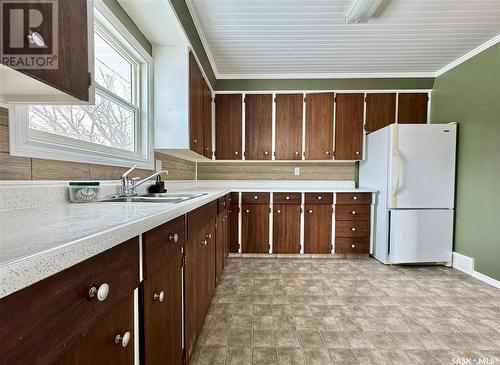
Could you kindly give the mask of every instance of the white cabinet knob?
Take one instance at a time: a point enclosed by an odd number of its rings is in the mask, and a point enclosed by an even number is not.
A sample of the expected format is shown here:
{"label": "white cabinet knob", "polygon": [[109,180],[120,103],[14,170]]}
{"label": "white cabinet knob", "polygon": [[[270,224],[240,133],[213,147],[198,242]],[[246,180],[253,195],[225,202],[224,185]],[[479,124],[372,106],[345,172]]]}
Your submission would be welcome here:
{"label": "white cabinet knob", "polygon": [[197,143],[199,141],[197,139],[193,139],[193,143]]}
{"label": "white cabinet knob", "polygon": [[317,198],[318,200],[322,200],[322,196],[318,196]]}
{"label": "white cabinet knob", "polygon": [[357,200],[359,198],[357,196],[353,196],[352,198],[353,200]]}
{"label": "white cabinet knob", "polygon": [[257,200],[258,198],[258,196],[254,196],[254,199]]}
{"label": "white cabinet knob", "polygon": [[325,154],[328,155],[330,154],[330,151],[326,151]]}
{"label": "white cabinet knob", "polygon": [[211,239],[212,238],[212,234],[210,233],[206,235],[206,238]]}
{"label": "white cabinet knob", "polygon": [[295,151],[295,155],[299,155],[299,152],[297,151]]}
{"label": "white cabinet knob", "polygon": [[354,215],[356,214],[356,211],[353,211],[351,212],[353,216]]}
{"label": "white cabinet knob", "polygon": [[290,200],[290,197],[288,196],[286,196],[286,200]]}
{"label": "white cabinet knob", "polygon": [[208,242],[206,239],[204,240],[202,240],[201,243],[202,246],[207,246]]}
{"label": "white cabinet knob", "polygon": [[251,212],[247,209],[244,211],[247,213]]}
{"label": "white cabinet knob", "polygon": [[356,229],[357,228],[353,227],[352,226],[351,231],[356,231]]}
{"label": "white cabinet knob", "polygon": [[280,214],[281,212],[281,210],[277,210],[277,213]]}
{"label": "white cabinet knob", "polygon": [[100,301],[104,301],[107,297],[109,294],[109,290],[110,292],[109,286],[107,283],[103,283],[97,288],[94,286],[91,287],[88,294],[89,298],[93,298],[96,297]]}
{"label": "white cabinet knob", "polygon": [[235,151],[234,154],[237,155],[240,153],[237,151]]}
{"label": "white cabinet knob", "polygon": [[308,213],[312,214],[313,212],[313,210],[308,210]]}
{"label": "white cabinet knob", "polygon": [[270,152],[266,151],[265,150],[264,155],[269,155],[269,153]]}
{"label": "white cabinet knob", "polygon": [[361,153],[358,151],[356,151],[355,154],[358,155]]}
{"label": "white cabinet knob", "polygon": [[176,233],[172,234],[170,234],[168,238],[169,241],[175,241],[173,242],[177,243],[179,239],[179,235]]}
{"label": "white cabinet knob", "polygon": [[118,334],[115,338],[115,343],[117,344],[121,343],[122,347],[126,347],[128,344],[130,340],[131,335],[129,331],[127,331],[122,335]]}
{"label": "white cabinet knob", "polygon": [[153,298],[154,300],[158,300],[159,302],[163,302],[165,295],[164,291],[160,291],[159,293],[154,293]]}
{"label": "white cabinet knob", "polygon": [[351,247],[354,248],[357,246],[354,244],[352,244]]}

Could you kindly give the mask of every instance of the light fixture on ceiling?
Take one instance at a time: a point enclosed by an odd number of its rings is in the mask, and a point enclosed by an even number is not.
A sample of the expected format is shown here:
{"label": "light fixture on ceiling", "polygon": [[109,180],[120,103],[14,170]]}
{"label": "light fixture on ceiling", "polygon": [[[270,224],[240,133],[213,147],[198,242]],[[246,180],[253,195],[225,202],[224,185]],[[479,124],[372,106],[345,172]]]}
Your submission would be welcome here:
{"label": "light fixture on ceiling", "polygon": [[348,12],[346,16],[346,24],[354,24],[368,21],[369,18],[372,17],[379,7],[384,0],[355,0],[352,6]]}

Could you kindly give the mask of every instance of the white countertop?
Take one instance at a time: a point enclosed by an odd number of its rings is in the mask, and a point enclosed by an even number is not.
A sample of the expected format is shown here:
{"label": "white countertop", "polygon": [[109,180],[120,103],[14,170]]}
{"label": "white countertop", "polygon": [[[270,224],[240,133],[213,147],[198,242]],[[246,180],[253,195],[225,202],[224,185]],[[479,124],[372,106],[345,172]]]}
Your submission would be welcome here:
{"label": "white countertop", "polygon": [[186,189],[178,189],[174,191],[190,193],[205,192],[206,195],[177,204],[163,203],[94,203],[80,204],[60,203],[38,207],[0,210],[0,299],[14,292],[76,264],[184,214],[220,197],[231,191],[282,191],[291,192],[295,191],[336,192],[372,192],[365,189],[342,188],[294,187],[256,187],[252,188],[245,186],[229,188],[201,187],[202,186]]}

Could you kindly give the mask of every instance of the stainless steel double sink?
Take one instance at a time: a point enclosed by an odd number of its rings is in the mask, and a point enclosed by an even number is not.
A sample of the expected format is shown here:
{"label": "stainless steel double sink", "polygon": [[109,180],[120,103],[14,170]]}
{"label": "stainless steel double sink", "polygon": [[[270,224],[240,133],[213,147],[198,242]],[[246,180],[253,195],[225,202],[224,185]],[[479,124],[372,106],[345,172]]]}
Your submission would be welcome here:
{"label": "stainless steel double sink", "polygon": [[151,194],[147,194],[127,195],[114,195],[106,197],[103,199],[99,200],[99,202],[135,202],[146,203],[144,202],[153,203],[169,203],[174,204],[182,202],[206,195],[208,193],[196,193],[192,194],[186,193],[165,193]]}

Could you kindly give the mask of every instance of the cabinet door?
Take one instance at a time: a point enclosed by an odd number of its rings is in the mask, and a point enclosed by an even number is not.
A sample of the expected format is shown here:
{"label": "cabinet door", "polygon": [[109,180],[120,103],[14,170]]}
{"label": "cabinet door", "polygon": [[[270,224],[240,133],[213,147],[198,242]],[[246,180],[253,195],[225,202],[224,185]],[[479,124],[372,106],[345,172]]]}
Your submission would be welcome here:
{"label": "cabinet door", "polygon": [[424,124],[427,123],[428,93],[400,93],[398,96],[398,123],[405,124],[416,124],[420,123]]}
{"label": "cabinet door", "polygon": [[364,94],[358,93],[354,94],[336,94],[335,144],[335,160],[360,160],[362,157],[363,141],[363,125],[364,103]]}
{"label": "cabinet door", "polygon": [[305,205],[304,226],[304,253],[321,254],[326,254],[331,253],[332,245],[332,207],[329,205]]}
{"label": "cabinet door", "polygon": [[272,94],[245,94],[245,158],[248,160],[270,160],[272,156]]}
{"label": "cabinet door", "polygon": [[300,253],[300,217],[301,213],[300,209],[300,205],[280,204],[276,204],[273,208],[273,253]]}
{"label": "cabinet door", "polygon": [[238,231],[239,221],[239,193],[231,193],[231,201],[230,208],[228,213],[229,219],[229,226],[228,249],[229,253],[238,253],[239,249],[239,241],[238,243],[239,237]]}
{"label": "cabinet door", "polygon": [[124,364],[134,364],[134,296],[131,294],[107,313],[100,318],[91,329],[83,333],[76,344],[62,357],[54,364],[65,365]]}
{"label": "cabinet door", "polygon": [[318,93],[316,94],[307,94],[306,99],[305,153],[306,160],[327,160],[332,159],[333,139],[333,117],[334,93]]}
{"label": "cabinet door", "polygon": [[371,94],[367,94],[366,99],[366,119],[365,130],[368,132],[373,132],[395,122],[396,106],[396,93],[373,93]]}
{"label": "cabinet door", "polygon": [[275,160],[301,160],[302,156],[302,136],[303,114],[303,94],[278,94],[276,97],[276,124],[275,131],[276,135],[275,150]]}
{"label": "cabinet door", "polygon": [[182,358],[182,268],[181,261],[182,257],[181,246],[177,246],[177,250],[171,251],[170,255],[163,257],[163,265],[152,273],[143,282],[142,294],[143,310],[144,337],[143,341],[144,347],[143,354],[144,364],[182,364]]}
{"label": "cabinet door", "polygon": [[200,154],[204,153],[204,143],[203,141],[204,135],[203,126],[204,128],[203,118],[204,114],[203,107],[203,79],[202,74],[192,53],[189,53],[189,115],[190,137],[190,149],[195,152]]}
{"label": "cabinet door", "polygon": [[216,159],[221,160],[237,160],[242,159],[242,94],[218,94],[216,97],[215,107],[216,121],[216,152],[215,150]]}
{"label": "cabinet door", "polygon": [[217,215],[216,230],[216,243],[215,254],[216,276],[216,283],[218,282],[223,271],[224,267],[224,241],[225,235],[224,231],[225,227],[224,220],[224,213],[220,213]]}
{"label": "cabinet door", "polygon": [[242,206],[242,253],[269,253],[269,206],[266,204],[248,204]]}
{"label": "cabinet door", "polygon": [[209,221],[205,227],[205,239],[208,241],[204,247],[204,253],[203,251],[204,259],[203,261],[204,265],[204,286],[205,297],[203,303],[203,314],[201,322],[203,326],[204,319],[208,311],[209,306],[212,298],[214,294],[216,281],[216,268],[215,264],[216,260],[216,246],[215,217]]}
{"label": "cabinet door", "polygon": [[207,84],[203,78],[203,135],[204,133],[203,140],[204,150],[203,155],[211,160],[213,151],[212,150],[212,98],[211,91]]}
{"label": "cabinet door", "polygon": [[[81,100],[85,101],[89,101],[89,88],[90,84],[88,54],[88,33],[87,0],[60,0],[55,4],[58,4],[58,31],[57,35],[58,45],[58,67],[55,69],[38,69],[18,70]],[[46,43],[50,42],[50,37],[44,36]],[[43,35],[44,31],[40,31]]]}

